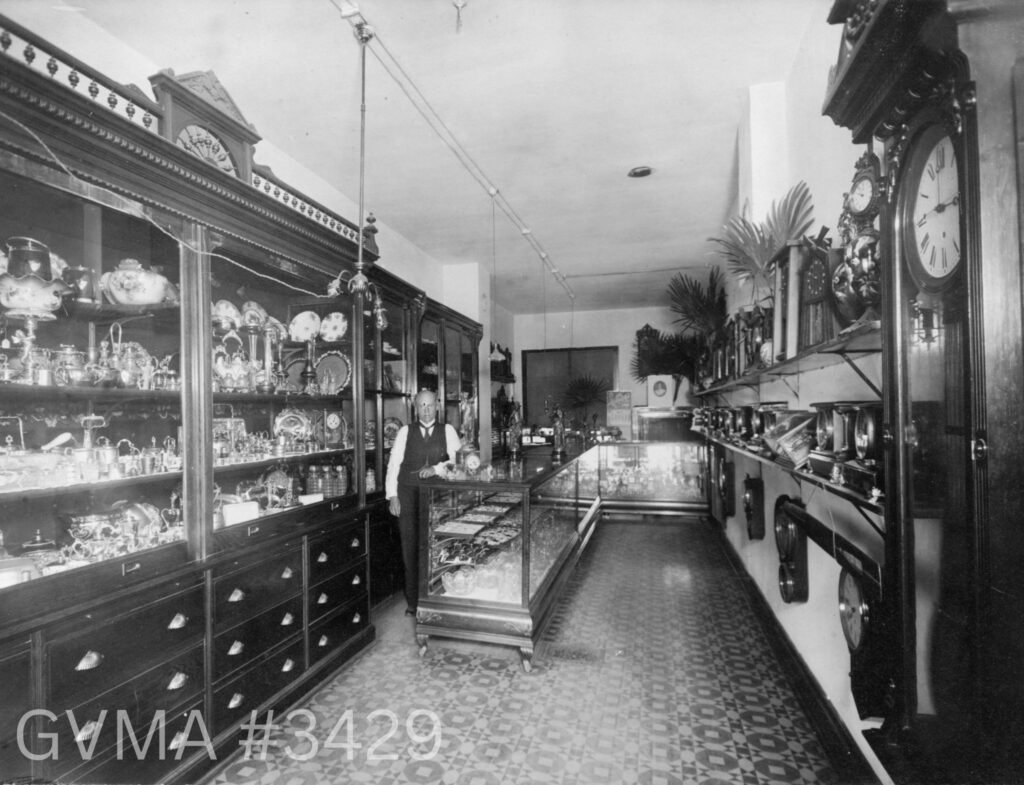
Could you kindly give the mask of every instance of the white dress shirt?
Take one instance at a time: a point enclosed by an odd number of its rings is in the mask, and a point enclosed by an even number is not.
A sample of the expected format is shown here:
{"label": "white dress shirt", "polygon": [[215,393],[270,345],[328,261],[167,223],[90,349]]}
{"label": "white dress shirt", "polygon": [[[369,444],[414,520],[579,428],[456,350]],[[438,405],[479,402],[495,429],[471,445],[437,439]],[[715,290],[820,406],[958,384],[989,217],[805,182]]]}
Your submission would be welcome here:
{"label": "white dress shirt", "polygon": [[[390,499],[398,495],[398,483],[399,471],[404,458],[409,426],[405,425],[401,427],[395,438],[390,455],[387,469],[385,482],[386,498]],[[444,424],[444,431],[448,460],[440,462],[434,466],[436,472],[444,463],[456,461],[456,457],[462,445],[460,438],[452,425]],[[430,423],[423,423],[417,420],[414,424],[421,428],[432,428],[438,425],[436,420]]]}

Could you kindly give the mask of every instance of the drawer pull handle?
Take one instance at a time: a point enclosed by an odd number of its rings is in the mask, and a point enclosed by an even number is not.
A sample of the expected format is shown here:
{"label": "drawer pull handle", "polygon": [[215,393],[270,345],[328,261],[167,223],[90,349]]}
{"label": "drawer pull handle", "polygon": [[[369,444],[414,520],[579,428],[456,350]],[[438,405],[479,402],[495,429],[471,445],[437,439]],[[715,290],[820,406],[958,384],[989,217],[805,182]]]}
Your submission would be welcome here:
{"label": "drawer pull handle", "polygon": [[354,575],[351,581],[351,585],[356,586],[360,585],[361,583],[361,577],[359,574],[355,574],[357,575]]}
{"label": "drawer pull handle", "polygon": [[358,612],[356,613],[355,613],[352,619],[353,624],[358,624],[362,621],[361,616]]}
{"label": "drawer pull handle", "polygon": [[240,693],[234,693],[230,699],[228,703],[228,709],[234,709],[241,705],[245,697]]}
{"label": "drawer pull handle", "polygon": [[188,621],[188,617],[180,613],[176,613],[168,625],[167,629],[172,630],[180,629],[185,626]]}
{"label": "drawer pull handle", "polygon": [[260,525],[252,525],[247,528],[247,536],[252,536],[260,532]]}
{"label": "drawer pull handle", "polygon": [[167,690],[170,691],[181,689],[189,679],[185,673],[179,671],[174,674],[167,686]]}
{"label": "drawer pull handle", "polygon": [[96,720],[90,720],[81,728],[75,736],[75,741],[78,742],[86,741],[94,736],[98,727]]}
{"label": "drawer pull handle", "polygon": [[333,511],[332,512],[336,510],[340,507],[340,503],[338,502],[332,502],[330,505],[330,511]]}
{"label": "drawer pull handle", "polygon": [[317,600],[317,605],[323,605],[327,604],[329,598],[325,593],[321,593]]}
{"label": "drawer pull handle", "polygon": [[241,601],[245,598],[245,594],[240,588],[235,588],[228,597],[227,601],[230,603],[236,603]]}
{"label": "drawer pull handle", "polygon": [[295,664],[293,659],[287,658],[283,664],[280,672],[286,673],[293,670]]}
{"label": "drawer pull handle", "polygon": [[244,645],[241,641],[235,640],[231,645],[227,653],[229,657],[230,656],[236,656],[242,652],[244,648]]}
{"label": "drawer pull handle", "polygon": [[129,565],[128,563],[122,564],[122,575],[125,576],[129,574],[137,571],[141,569],[141,563],[135,562]]}
{"label": "drawer pull handle", "polygon": [[75,667],[75,671],[88,671],[96,668],[103,662],[103,655],[95,651],[89,650],[83,656]]}
{"label": "drawer pull handle", "polygon": [[321,552],[317,558],[317,562],[322,564],[327,562],[329,558],[327,552]]}
{"label": "drawer pull handle", "polygon": [[318,641],[317,646],[321,648],[326,646],[328,643],[328,638],[326,635],[322,635]]}
{"label": "drawer pull handle", "polygon": [[293,624],[294,620],[294,616],[290,612],[286,612],[280,623],[280,626],[289,626]]}
{"label": "drawer pull handle", "polygon": [[281,580],[290,580],[293,576],[293,570],[289,567],[285,567],[281,574]]}
{"label": "drawer pull handle", "polygon": [[356,537],[351,542],[350,547],[353,549],[359,548],[361,544],[360,538]]}
{"label": "drawer pull handle", "polygon": [[169,743],[169,750],[175,750],[180,748],[184,739],[184,732],[182,731],[177,732]]}

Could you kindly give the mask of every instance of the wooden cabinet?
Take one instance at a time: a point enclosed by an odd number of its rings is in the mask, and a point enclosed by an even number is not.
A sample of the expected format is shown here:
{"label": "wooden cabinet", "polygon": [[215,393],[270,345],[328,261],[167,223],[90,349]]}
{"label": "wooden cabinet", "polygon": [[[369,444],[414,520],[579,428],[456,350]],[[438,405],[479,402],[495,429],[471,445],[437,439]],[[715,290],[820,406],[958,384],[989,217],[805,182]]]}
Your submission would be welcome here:
{"label": "wooden cabinet", "polygon": [[[424,294],[374,265],[375,238],[251,162],[255,132],[232,120],[231,167],[211,166],[177,141],[181,118],[213,124],[219,111],[164,73],[153,78],[154,101],[90,69],[2,16],[4,80],[18,88],[0,94],[0,108],[11,121],[0,130],[0,239],[7,242],[0,347],[0,612],[4,625],[0,665],[0,771],[15,776],[145,782],[193,779],[210,760],[191,747],[183,758],[111,759],[111,719],[100,723],[101,711],[122,708],[129,721],[146,724],[161,710],[170,729],[204,721],[224,753],[235,751],[232,729],[250,711],[285,705],[374,638],[369,615],[368,514],[383,503],[384,472],[395,432],[411,418]],[[438,304],[431,306],[444,417],[475,432],[479,326]],[[32,730],[53,730],[63,745],[75,737],[94,741],[95,758],[29,761],[12,742],[20,715],[30,709],[79,712],[92,725],[45,728],[45,718],[30,722]],[[369,286],[351,285],[362,242]],[[71,88],[82,79],[105,87],[95,95]],[[50,299],[31,300],[34,285]]]}
{"label": "wooden cabinet", "polygon": [[31,750],[31,735],[35,728],[35,724],[21,725],[22,719],[33,706],[32,683],[29,640],[22,639],[0,645],[0,760],[5,776],[11,779],[28,778],[31,773],[30,761],[21,754],[21,745]]}

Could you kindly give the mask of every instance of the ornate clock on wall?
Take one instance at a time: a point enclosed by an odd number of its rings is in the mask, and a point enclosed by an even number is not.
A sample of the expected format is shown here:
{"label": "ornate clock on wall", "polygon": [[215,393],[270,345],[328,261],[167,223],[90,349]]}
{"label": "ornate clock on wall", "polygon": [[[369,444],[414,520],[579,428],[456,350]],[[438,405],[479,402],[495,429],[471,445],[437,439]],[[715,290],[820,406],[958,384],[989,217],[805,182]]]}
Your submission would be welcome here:
{"label": "ornate clock on wall", "polygon": [[829,299],[830,283],[830,272],[828,258],[828,250],[811,244],[808,250],[800,275],[798,348],[802,350],[835,338],[837,327]]}
{"label": "ornate clock on wall", "polygon": [[843,209],[838,222],[840,239],[839,248],[834,251],[830,272],[830,294],[840,324],[845,327],[857,322],[877,322],[881,296],[879,241],[880,236],[876,226],[876,219],[881,210],[883,186],[880,174],[880,160],[869,150],[858,159],[849,193],[844,194]]}

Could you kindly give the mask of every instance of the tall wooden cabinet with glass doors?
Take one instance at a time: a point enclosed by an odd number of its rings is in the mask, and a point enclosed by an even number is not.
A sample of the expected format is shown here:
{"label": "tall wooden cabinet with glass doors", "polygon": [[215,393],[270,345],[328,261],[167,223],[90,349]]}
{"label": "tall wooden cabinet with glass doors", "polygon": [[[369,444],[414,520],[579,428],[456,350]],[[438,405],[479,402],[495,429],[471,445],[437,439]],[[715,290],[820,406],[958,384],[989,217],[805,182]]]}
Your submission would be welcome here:
{"label": "tall wooden cabinet with glass doors", "polygon": [[[0,240],[4,241],[0,283],[0,772],[9,780],[192,782],[205,769],[237,750],[237,729],[254,712],[286,707],[371,641],[369,521],[381,515],[388,450],[398,423],[407,422],[416,385],[415,340],[423,294],[371,265],[369,287],[352,286],[358,229],[252,163],[253,129],[202,100],[166,71],[153,77],[155,102],[87,67],[6,18],[0,17],[6,47],[0,57]],[[118,710],[141,736],[160,723],[164,747],[141,755],[118,746]],[[366,262],[376,261],[373,235],[366,239]],[[220,146],[195,144],[200,132]],[[224,90],[208,73],[208,89]]]}

